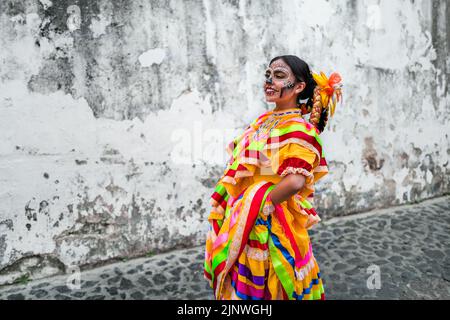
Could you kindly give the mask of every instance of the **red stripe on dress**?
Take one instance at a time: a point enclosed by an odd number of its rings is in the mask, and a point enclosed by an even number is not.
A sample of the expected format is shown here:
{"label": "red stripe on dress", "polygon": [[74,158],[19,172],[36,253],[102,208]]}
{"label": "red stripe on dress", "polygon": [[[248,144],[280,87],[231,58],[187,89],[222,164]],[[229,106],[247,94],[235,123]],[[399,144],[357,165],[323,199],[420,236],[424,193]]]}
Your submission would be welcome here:
{"label": "red stripe on dress", "polygon": [[281,175],[281,174],[285,169],[289,167],[298,168],[303,168],[308,171],[309,171],[313,168],[312,167],[308,162],[303,159],[297,158],[291,157],[293,158],[289,158],[285,159],[278,169],[277,174]]}
{"label": "red stripe on dress", "polygon": [[268,244],[266,243],[263,244],[256,240],[249,240],[248,243],[249,246],[253,248],[259,248],[257,249],[267,250],[268,248]]}
{"label": "red stripe on dress", "polygon": [[317,213],[315,209],[313,208],[307,209],[309,208],[304,208],[304,209],[309,215],[313,215],[313,216],[317,215]]}
{"label": "red stripe on dress", "polygon": [[315,138],[305,133],[297,131],[295,131],[280,136],[268,138],[266,144],[268,145],[272,143],[280,143],[288,139],[293,138],[299,138],[305,140],[316,148],[320,155],[322,154],[322,148]]}
{"label": "red stripe on dress", "polygon": [[242,236],[241,245],[238,256],[240,256],[246,245],[248,238],[249,234],[255,223],[256,219],[258,215],[262,200],[266,191],[273,183],[272,182],[268,182],[261,186],[258,190],[254,196],[251,203],[244,231]]}
{"label": "red stripe on dress", "polygon": [[244,152],[244,157],[248,158],[252,158],[259,159],[261,158],[260,152],[256,150],[250,150],[246,149]]}
{"label": "red stripe on dress", "polygon": [[224,198],[220,203],[220,206],[225,209],[226,208],[227,202]]}
{"label": "red stripe on dress", "polygon": [[220,273],[224,268],[226,263],[226,260],[222,261],[216,268],[215,267],[214,274],[215,277],[213,278],[217,279],[217,278]]}
{"label": "red stripe on dress", "polygon": [[220,231],[220,228],[218,224],[216,219],[214,219],[213,222],[213,227],[216,235],[218,235]]}
{"label": "red stripe on dress", "polygon": [[237,168],[237,171],[245,171],[248,169],[246,167],[241,164],[239,164]]}
{"label": "red stripe on dress", "polygon": [[215,200],[219,203],[224,199],[224,196],[223,196],[217,192],[214,192],[211,197],[211,198]]}
{"label": "red stripe on dress", "polygon": [[300,263],[301,258],[302,260],[301,254],[291,230],[287,222],[282,206],[278,203],[275,207],[275,211],[277,215],[277,217],[281,224],[287,237],[290,242],[292,248],[293,248],[295,255],[295,264],[297,267]]}
{"label": "red stripe on dress", "polygon": [[248,171],[248,169],[244,166],[241,164],[239,164],[236,170],[232,169],[228,169],[225,175],[226,176],[233,177],[235,176],[237,171]]}

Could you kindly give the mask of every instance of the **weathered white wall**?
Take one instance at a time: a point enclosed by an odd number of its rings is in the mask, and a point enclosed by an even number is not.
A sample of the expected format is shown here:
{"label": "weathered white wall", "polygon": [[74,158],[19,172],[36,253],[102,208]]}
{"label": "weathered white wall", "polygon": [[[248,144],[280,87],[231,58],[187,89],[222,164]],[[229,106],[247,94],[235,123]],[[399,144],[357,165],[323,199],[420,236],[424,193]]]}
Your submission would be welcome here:
{"label": "weathered white wall", "polygon": [[0,280],[0,285],[28,272],[34,278],[65,271],[69,265],[90,266],[117,258],[137,256],[177,247],[203,244],[209,205],[209,195],[225,164],[224,144],[255,117],[272,106],[265,104],[262,90],[263,70],[272,56],[283,54],[295,54],[307,61],[314,71],[340,72],[344,80],[344,101],[323,136],[325,152],[332,172],[318,185],[316,201],[319,213],[325,218],[420,200],[449,192],[450,117],[449,102],[449,5],[444,1],[355,1],[253,1],[247,0],[97,1],[1,0],[0,5]]}

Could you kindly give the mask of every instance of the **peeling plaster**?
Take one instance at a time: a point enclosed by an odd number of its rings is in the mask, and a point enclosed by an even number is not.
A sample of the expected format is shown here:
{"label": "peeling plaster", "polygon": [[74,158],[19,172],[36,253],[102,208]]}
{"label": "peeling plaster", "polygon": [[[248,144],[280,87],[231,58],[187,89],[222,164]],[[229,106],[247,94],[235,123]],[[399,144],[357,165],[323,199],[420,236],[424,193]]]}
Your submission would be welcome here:
{"label": "peeling plaster", "polygon": [[165,50],[160,48],[154,48],[156,49],[151,49],[143,53],[139,56],[139,60],[140,64],[144,67],[148,67],[154,64],[160,64],[163,60],[165,57]]}
{"label": "peeling plaster", "polygon": [[45,10],[46,10],[53,5],[52,1],[48,0],[39,0],[39,1],[42,5],[44,9]]}
{"label": "peeling plaster", "polygon": [[91,30],[94,38],[97,38],[102,35],[106,34],[106,29],[111,23],[111,17],[106,17],[102,15],[98,15],[95,19],[92,20],[90,27]]}

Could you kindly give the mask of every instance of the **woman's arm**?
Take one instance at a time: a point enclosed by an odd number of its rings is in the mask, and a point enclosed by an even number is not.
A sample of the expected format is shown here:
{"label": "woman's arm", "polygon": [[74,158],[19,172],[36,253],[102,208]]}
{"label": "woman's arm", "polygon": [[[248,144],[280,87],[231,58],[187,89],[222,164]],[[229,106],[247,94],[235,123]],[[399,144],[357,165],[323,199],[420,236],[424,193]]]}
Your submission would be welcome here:
{"label": "woman's arm", "polygon": [[293,195],[297,193],[304,185],[306,179],[304,175],[300,174],[288,174],[280,181],[270,193],[270,197],[274,205],[280,204],[282,202],[288,199]]}

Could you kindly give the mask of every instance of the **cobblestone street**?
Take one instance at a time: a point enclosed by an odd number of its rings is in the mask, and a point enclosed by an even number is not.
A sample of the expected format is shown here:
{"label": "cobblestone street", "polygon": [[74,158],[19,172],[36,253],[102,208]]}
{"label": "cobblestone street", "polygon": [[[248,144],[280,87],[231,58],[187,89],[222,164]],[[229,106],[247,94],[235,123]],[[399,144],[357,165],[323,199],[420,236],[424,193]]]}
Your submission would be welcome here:
{"label": "cobblestone street", "polygon": [[[450,299],[450,196],[425,201],[418,204],[374,211],[350,217],[337,218],[321,223],[310,230],[314,253],[321,269],[327,299]],[[66,284],[68,276],[58,276],[30,282],[24,284],[0,287],[0,299],[213,299],[212,292],[203,277],[202,268],[204,247],[200,246],[189,250],[179,250],[147,258],[142,258],[114,264],[81,273],[81,288],[72,290]],[[368,289],[367,280],[371,274],[367,270],[373,264],[380,268],[381,289]]]}

